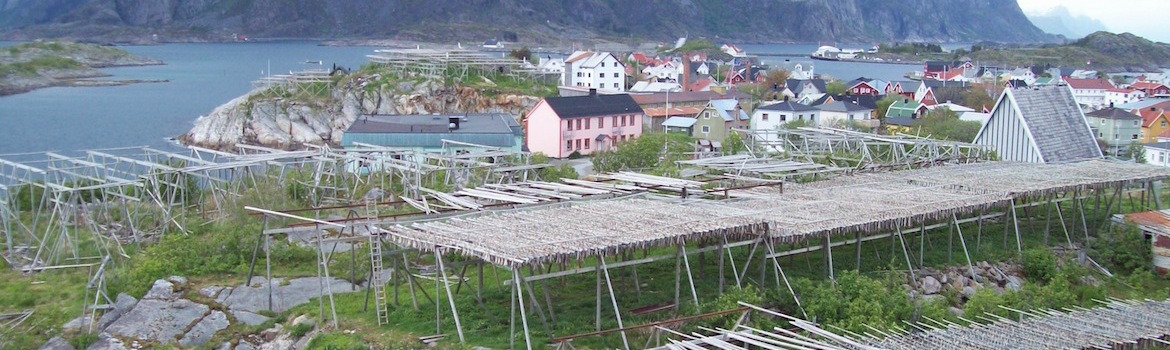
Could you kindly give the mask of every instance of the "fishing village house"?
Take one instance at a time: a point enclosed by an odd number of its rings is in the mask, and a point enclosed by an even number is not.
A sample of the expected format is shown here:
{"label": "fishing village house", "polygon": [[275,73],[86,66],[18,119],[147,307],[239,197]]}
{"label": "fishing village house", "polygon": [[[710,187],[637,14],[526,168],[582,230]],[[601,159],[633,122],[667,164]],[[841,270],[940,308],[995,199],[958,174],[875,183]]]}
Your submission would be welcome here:
{"label": "fishing village house", "polygon": [[1139,80],[1130,85],[1129,88],[1143,92],[1146,96],[1157,97],[1163,97],[1170,96],[1170,87],[1161,83],[1153,81]]}
{"label": "fishing village house", "polygon": [[625,65],[609,52],[600,52],[578,51],[570,55],[565,61],[565,68],[562,78],[562,85],[588,88],[605,89],[617,91],[625,91],[626,71]]}
{"label": "fishing village house", "polygon": [[890,96],[897,95],[913,99],[915,94],[921,83],[920,81],[890,81],[887,85],[884,95]]}
{"label": "fishing village house", "polygon": [[1070,77],[1064,80],[1071,89],[1077,103],[1089,109],[1094,110],[1099,109],[1107,105],[1105,99],[1106,92],[1116,87],[1111,82],[1105,79],[1083,79]]}
{"label": "fishing village house", "polygon": [[560,58],[555,58],[547,57],[541,61],[537,67],[540,72],[547,73],[563,74],[565,70],[565,64],[564,59]]}
{"label": "fishing village house", "polygon": [[520,152],[524,146],[523,131],[513,115],[498,113],[467,113],[461,114],[406,115],[361,115],[343,134],[341,142],[342,147],[351,147],[358,143],[409,150],[420,154],[436,152],[470,150],[475,147],[453,144],[444,145],[444,140],[501,148],[513,152]]}
{"label": "fishing village house", "polygon": [[1003,161],[1042,163],[1054,163],[1103,157],[1095,136],[1070,88],[1063,85],[1047,86],[1036,86],[1024,89],[1006,89],[995,104],[988,121],[980,130],[973,143],[977,145],[985,146],[996,152]]}
{"label": "fishing village house", "polygon": [[[808,121],[810,124],[815,123],[820,110],[816,107],[798,103],[788,100],[780,102],[764,105],[756,108],[751,116],[750,125],[750,129],[763,130],[775,130],[784,127],[784,124],[793,121]],[[764,135],[765,140],[770,142],[777,141],[778,135],[769,133]]]}
{"label": "fishing village house", "polygon": [[1140,101],[1148,95],[1143,91],[1130,88],[1127,89],[1117,88],[1106,89],[1104,105],[1118,105]]}
{"label": "fishing village house", "polygon": [[1150,143],[1144,144],[1145,152],[1145,159],[1147,164],[1166,167],[1170,167],[1170,142],[1166,141]]}
{"label": "fishing village house", "polygon": [[1153,143],[1158,142],[1158,136],[1170,130],[1168,123],[1170,120],[1165,114],[1163,109],[1153,106],[1137,110],[1131,110],[1131,113],[1136,113],[1142,118],[1141,137],[1140,143]]}
{"label": "fishing village house", "polygon": [[821,79],[811,79],[807,80],[787,79],[786,85],[782,91],[783,95],[795,100],[807,97],[811,95],[823,94],[827,92],[825,80]]}
{"label": "fishing village house", "polygon": [[885,124],[900,127],[907,128],[914,125],[914,121],[924,116],[928,111],[928,107],[912,99],[904,98],[894,102],[889,106],[883,119]]}
{"label": "fishing village house", "polygon": [[681,117],[695,119],[706,107],[711,100],[730,99],[743,100],[749,98],[748,94],[737,91],[730,91],[723,93],[712,91],[692,91],[680,92],[676,89],[669,92],[663,92],[631,94],[633,99],[643,109],[645,117],[643,124],[647,131],[661,131],[663,123],[670,117]]}
{"label": "fishing village house", "polygon": [[598,94],[595,90],[591,90],[590,94],[582,96],[562,97],[547,97],[538,102],[526,116],[525,138],[531,152],[544,154],[554,158],[565,158],[575,152],[585,156],[595,151],[611,149],[614,145],[639,137],[643,132],[643,111],[629,94]]}
{"label": "fishing village house", "polygon": [[815,69],[815,64],[811,61],[794,61],[786,59],[785,61],[772,64],[778,68],[789,72],[788,79],[807,80],[816,78]]}
{"label": "fishing village house", "polygon": [[1104,142],[1103,152],[1107,155],[1116,156],[1123,155],[1133,143],[1140,143],[1141,124],[1142,118],[1123,109],[1114,107],[1108,107],[1103,109],[1087,113],[1086,120],[1098,139]]}
{"label": "fishing village house", "polygon": [[820,105],[815,107],[820,111],[817,120],[817,125],[823,127],[846,127],[855,124],[867,127],[873,128],[878,126],[878,120],[874,119],[872,115],[873,109],[862,106],[855,102],[843,101],[836,101],[834,102]]}
{"label": "fishing village house", "polygon": [[884,81],[877,79],[861,77],[847,83],[849,93],[853,95],[882,95],[886,91],[888,84]]}
{"label": "fishing village house", "polygon": [[731,129],[747,129],[750,124],[750,116],[742,107],[739,100],[734,99],[719,99],[710,101],[699,115],[695,122],[692,136],[698,139],[699,144],[704,148],[710,147],[710,151],[722,149],[721,144],[727,137]]}
{"label": "fishing village house", "polygon": [[746,51],[734,44],[725,44],[720,47],[721,51],[731,56],[731,57],[742,58],[747,56]]}
{"label": "fishing village house", "polygon": [[939,61],[929,60],[924,62],[923,73],[923,80],[933,79],[937,80],[941,73],[954,69],[972,69],[976,67],[969,60],[963,61]]}

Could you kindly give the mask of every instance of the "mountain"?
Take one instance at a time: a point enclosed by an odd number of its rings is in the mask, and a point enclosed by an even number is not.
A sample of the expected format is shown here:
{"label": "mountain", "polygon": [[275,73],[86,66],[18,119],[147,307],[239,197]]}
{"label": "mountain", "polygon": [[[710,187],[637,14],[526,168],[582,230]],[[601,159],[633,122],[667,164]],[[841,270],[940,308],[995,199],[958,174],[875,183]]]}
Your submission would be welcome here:
{"label": "mountain", "polygon": [[1161,68],[1170,67],[1170,48],[1165,44],[1157,43],[1130,33],[1116,34],[1102,31],[1090,34],[1076,41],[1061,45],[1048,45],[1008,48],[989,48],[976,50],[968,55],[972,60],[1008,67],[1017,66],[1032,66],[1075,67],[1110,72],[1124,72],[1157,71]]}
{"label": "mountain", "polygon": [[600,36],[615,40],[632,39],[670,40],[680,36],[705,36],[744,41],[790,42],[965,41],[1037,42],[1054,39],[1030,23],[1014,0],[661,0],[639,1],[615,0],[167,0],[0,0],[0,28],[5,38],[16,39],[59,36],[74,37],[129,37],[156,34],[175,40],[193,39],[179,36],[194,36],[209,40],[226,38],[228,33],[242,33],[253,37],[390,38],[434,41],[499,39],[530,42],[584,40]]}
{"label": "mountain", "polygon": [[1084,15],[1073,15],[1065,6],[1057,6],[1046,11],[1030,13],[1025,13],[1029,20],[1037,27],[1048,33],[1057,34],[1073,39],[1081,38],[1091,33],[1107,30],[1104,24],[1100,21]]}

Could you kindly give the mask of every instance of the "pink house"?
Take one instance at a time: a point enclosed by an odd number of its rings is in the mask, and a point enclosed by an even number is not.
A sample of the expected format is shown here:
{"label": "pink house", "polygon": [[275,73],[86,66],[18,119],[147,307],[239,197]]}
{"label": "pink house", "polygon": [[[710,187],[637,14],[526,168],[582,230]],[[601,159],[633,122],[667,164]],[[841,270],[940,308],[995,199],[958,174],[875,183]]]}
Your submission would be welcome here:
{"label": "pink house", "polygon": [[616,145],[642,135],[644,111],[629,94],[599,95],[592,88],[590,94],[585,96],[561,97],[549,97],[539,101],[526,116],[525,137],[529,150],[534,153],[542,153],[554,158],[565,158],[574,152],[578,152],[582,155],[588,155],[595,151],[610,149]]}

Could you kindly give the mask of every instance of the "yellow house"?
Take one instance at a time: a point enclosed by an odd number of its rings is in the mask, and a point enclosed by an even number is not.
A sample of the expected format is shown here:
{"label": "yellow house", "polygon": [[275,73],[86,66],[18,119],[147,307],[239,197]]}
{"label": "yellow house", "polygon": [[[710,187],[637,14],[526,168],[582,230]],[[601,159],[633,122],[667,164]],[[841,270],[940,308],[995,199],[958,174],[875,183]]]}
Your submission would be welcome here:
{"label": "yellow house", "polygon": [[1142,118],[1142,127],[1141,125],[1142,136],[1141,143],[1151,143],[1158,142],[1158,136],[1170,129],[1170,118],[1167,118],[1165,111],[1160,108],[1154,107],[1146,107],[1137,112]]}

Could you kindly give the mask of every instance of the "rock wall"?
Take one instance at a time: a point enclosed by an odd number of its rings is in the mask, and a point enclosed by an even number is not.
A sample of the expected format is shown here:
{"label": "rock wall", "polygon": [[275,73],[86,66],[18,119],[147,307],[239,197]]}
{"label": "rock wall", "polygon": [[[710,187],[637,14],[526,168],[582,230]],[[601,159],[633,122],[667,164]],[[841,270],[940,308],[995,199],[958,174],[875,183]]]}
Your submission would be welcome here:
{"label": "rock wall", "polygon": [[360,115],[371,114],[488,113],[507,113],[519,118],[540,100],[536,96],[516,95],[488,96],[471,87],[448,86],[432,81],[415,83],[404,82],[375,89],[367,88],[367,82],[377,76],[354,79],[335,89],[328,101],[307,101],[294,98],[264,97],[260,91],[253,91],[218,107],[209,114],[198,118],[191,130],[178,138],[183,144],[230,151],[239,143],[283,149],[294,149],[305,144],[338,146],[344,132]]}

